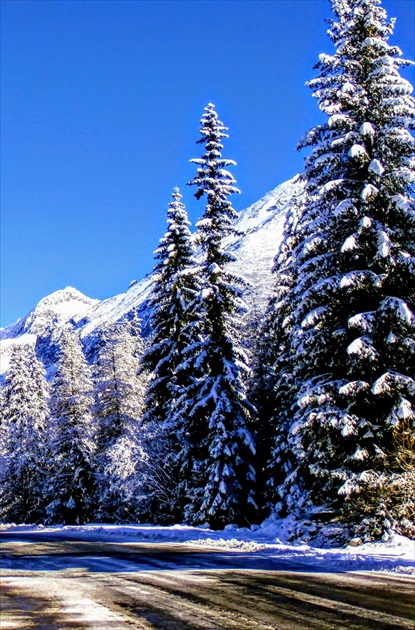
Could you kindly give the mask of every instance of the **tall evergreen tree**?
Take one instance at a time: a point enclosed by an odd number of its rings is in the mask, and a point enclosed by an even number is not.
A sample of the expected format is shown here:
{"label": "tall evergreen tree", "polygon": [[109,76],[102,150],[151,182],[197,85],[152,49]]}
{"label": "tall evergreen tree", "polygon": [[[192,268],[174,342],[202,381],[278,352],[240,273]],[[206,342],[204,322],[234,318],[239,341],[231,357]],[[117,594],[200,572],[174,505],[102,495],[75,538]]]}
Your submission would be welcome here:
{"label": "tall evergreen tree", "polygon": [[67,328],[62,332],[56,370],[51,386],[51,410],[54,426],[55,437],[54,442],[54,473],[50,480],[49,489],[50,504],[48,506],[48,518],[49,522],[81,523],[88,522],[92,514],[95,485],[93,466],[96,433],[92,417],[93,393],[93,385],[91,375],[91,370],[86,361],[80,341],[73,330]]}
{"label": "tall evergreen tree", "polygon": [[143,356],[143,364],[153,375],[149,385],[146,400],[146,420],[163,424],[168,421],[171,401],[177,394],[178,387],[176,369],[182,358],[183,350],[189,342],[186,332],[187,305],[193,297],[197,287],[195,275],[196,263],[193,257],[194,249],[189,228],[190,223],[178,188],[174,188],[173,201],[169,205],[167,216],[168,228],[155,253],[156,264],[153,271],[154,285],[149,301],[150,309],[151,344]]}
{"label": "tall evergreen tree", "polygon": [[198,269],[193,256],[194,251],[187,214],[179,189],[175,187],[167,214],[167,230],[155,252],[156,264],[153,271],[154,285],[149,301],[150,309],[151,342],[143,357],[142,366],[151,374],[146,395],[144,422],[147,428],[147,450],[150,454],[149,463],[148,491],[151,496],[151,510],[156,518],[180,519],[183,499],[181,495],[183,467],[182,457],[183,451],[180,435],[180,428],[174,421],[173,407],[182,389],[189,382],[186,371],[177,372],[177,368],[183,361],[185,349],[191,345],[194,327],[190,326],[188,306],[198,288],[196,273]]}
{"label": "tall evergreen tree", "polygon": [[[286,437],[287,429],[290,425],[292,398],[294,394],[295,383],[289,363],[290,358],[288,338],[286,334],[285,320],[289,313],[291,302],[287,297],[293,285],[295,266],[289,266],[288,261],[294,242],[295,229],[302,207],[302,199],[293,199],[285,221],[284,232],[279,252],[274,261],[273,271],[276,275],[276,287],[262,320],[257,322],[257,330],[253,333],[254,343],[254,358],[253,363],[254,375],[251,396],[257,410],[257,416],[255,424],[257,447],[257,471],[259,498],[265,513],[269,513],[269,503],[275,503],[275,488],[292,472],[291,463],[292,458]],[[278,425],[274,423],[276,410],[278,414]]]}
{"label": "tall evergreen tree", "polygon": [[[304,177],[307,181],[307,201],[294,226],[287,229],[288,239],[281,254],[274,311],[278,360],[275,367],[277,405],[274,416],[277,438],[272,460],[272,482],[277,489],[273,499],[283,498],[289,510],[312,504],[341,508],[356,494],[370,490],[372,475],[396,468],[395,432],[413,428],[415,393],[415,282],[415,215],[411,187],[415,177],[414,141],[408,129],[413,128],[414,106],[410,84],[400,76],[400,69],[409,63],[400,59],[400,49],[387,43],[395,21],[389,22],[379,0],[330,0],[335,17],[328,32],[336,50],[333,55],[322,54],[317,65],[320,75],[309,83],[322,111],[328,115],[327,122],[309,131],[300,146],[312,148],[306,159]],[[286,479],[280,484],[281,469]]]}
{"label": "tall evergreen tree", "polygon": [[49,392],[43,366],[37,358],[31,346],[15,345],[12,351],[9,369],[3,394],[2,419],[0,426],[0,516],[2,520],[21,522],[37,522],[43,517],[45,488],[49,467],[49,453],[47,440],[49,412],[48,403]]}
{"label": "tall evergreen tree", "polygon": [[177,402],[176,411],[181,420],[184,461],[190,482],[187,491],[190,500],[186,508],[185,517],[195,522],[207,521],[216,526],[229,522],[244,522],[251,517],[254,508],[253,489],[255,476],[252,464],[254,449],[253,439],[247,427],[254,411],[246,396],[246,380],[250,371],[247,364],[247,358],[239,342],[240,319],[246,309],[243,299],[244,280],[229,272],[226,265],[235,259],[225,248],[225,239],[233,232],[232,223],[237,214],[228,198],[232,194],[239,192],[227,167],[236,163],[222,157],[222,139],[227,137],[227,129],[218,118],[214,105],[208,104],[201,121],[201,138],[198,142],[204,145],[203,157],[190,161],[198,165],[197,174],[190,184],[197,187],[196,198],[207,197],[207,203],[204,215],[198,223],[197,242],[200,246],[203,257],[200,269],[201,288],[189,306],[191,317],[190,327],[196,327],[193,344],[186,349],[186,359],[178,369],[179,374],[182,370],[191,378]]}
{"label": "tall evergreen tree", "polygon": [[[114,324],[109,324],[103,332],[101,345],[93,371],[95,390],[94,416],[97,434],[97,451],[95,459],[97,482],[97,500],[96,517],[102,520],[125,520],[133,517],[136,506],[131,496],[130,490],[124,492],[125,479],[131,477],[131,472],[135,467],[134,454],[142,440],[141,431],[141,424],[144,402],[144,376],[138,374],[139,366],[139,359],[136,355],[137,347],[141,342],[131,335],[131,323],[127,321]],[[129,473],[125,472],[127,455],[131,460],[127,465]],[[122,441],[123,447],[121,456],[119,445]],[[138,325],[134,333],[139,334]]]}

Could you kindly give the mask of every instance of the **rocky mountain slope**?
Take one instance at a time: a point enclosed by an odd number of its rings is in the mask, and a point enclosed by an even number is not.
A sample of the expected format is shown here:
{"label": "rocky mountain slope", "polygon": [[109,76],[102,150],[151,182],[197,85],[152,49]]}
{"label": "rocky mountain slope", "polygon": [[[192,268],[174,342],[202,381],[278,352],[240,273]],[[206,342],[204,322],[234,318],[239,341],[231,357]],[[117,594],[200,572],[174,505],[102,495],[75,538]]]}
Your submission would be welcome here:
{"label": "rocky mountain slope", "polygon": [[[151,290],[152,278],[150,274],[142,280],[131,285],[126,292],[101,301],[87,297],[77,290],[70,287],[57,291],[42,299],[39,303],[28,315],[0,331],[1,348],[0,365],[0,374],[8,370],[10,352],[13,345],[18,343],[35,345],[38,355],[45,361],[47,368],[53,364],[57,340],[62,327],[71,323],[79,332],[89,354],[93,354],[94,344],[103,325],[130,317],[135,312],[139,313],[145,330],[148,317],[147,299]],[[256,310],[264,310],[273,284],[272,273],[273,260],[281,240],[285,216],[294,199],[302,200],[303,186],[297,177],[280,185],[257,202],[241,212],[236,224],[237,234],[229,241],[228,246],[238,259],[233,265],[233,270],[247,279],[252,284],[246,295],[247,303]]]}

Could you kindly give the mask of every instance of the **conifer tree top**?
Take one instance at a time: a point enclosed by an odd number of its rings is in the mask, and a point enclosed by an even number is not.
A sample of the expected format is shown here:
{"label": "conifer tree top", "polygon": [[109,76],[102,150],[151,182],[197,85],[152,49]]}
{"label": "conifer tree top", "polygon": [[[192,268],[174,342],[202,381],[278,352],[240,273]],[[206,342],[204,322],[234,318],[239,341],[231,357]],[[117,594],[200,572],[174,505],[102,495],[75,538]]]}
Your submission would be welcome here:
{"label": "conifer tree top", "polygon": [[201,198],[206,192],[209,202],[213,196],[219,196],[223,198],[231,194],[240,193],[239,189],[235,187],[236,182],[231,173],[224,168],[231,165],[235,166],[236,162],[222,157],[222,153],[223,145],[220,139],[229,137],[227,133],[228,129],[219,119],[214,105],[210,102],[205,109],[201,121],[200,133],[202,137],[196,143],[205,145],[205,154],[200,158],[195,158],[190,160],[190,162],[199,165],[196,177],[188,184],[199,186],[195,195],[197,199]]}
{"label": "conifer tree top", "polygon": [[174,201],[179,202],[181,201],[182,196],[180,192],[180,188],[179,187],[175,187],[173,190],[172,196]]}
{"label": "conifer tree top", "polygon": [[174,187],[172,195],[173,200],[169,204],[167,214],[167,221],[168,227],[166,232],[159,242],[159,246],[154,252],[157,263],[153,271],[162,275],[166,281],[165,275],[171,276],[185,267],[193,263],[192,257],[193,251],[193,247],[191,241],[191,234],[189,228],[190,224],[185,207],[181,200],[182,196],[178,187]]}

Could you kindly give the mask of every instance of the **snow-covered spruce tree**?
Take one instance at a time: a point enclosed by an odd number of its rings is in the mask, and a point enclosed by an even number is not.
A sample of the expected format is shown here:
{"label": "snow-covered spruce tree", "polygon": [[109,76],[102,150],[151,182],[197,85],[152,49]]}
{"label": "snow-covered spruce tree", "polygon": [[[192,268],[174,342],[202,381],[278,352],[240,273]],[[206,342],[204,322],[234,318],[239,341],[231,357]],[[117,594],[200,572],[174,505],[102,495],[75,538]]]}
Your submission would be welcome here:
{"label": "snow-covered spruce tree", "polygon": [[151,342],[142,359],[142,367],[151,374],[147,388],[144,419],[147,436],[146,449],[149,455],[148,490],[150,501],[149,508],[154,519],[181,520],[184,497],[179,495],[183,485],[182,445],[180,438],[180,426],[176,426],[172,409],[183,387],[188,384],[188,377],[185,371],[177,372],[177,366],[183,362],[184,350],[193,342],[189,333],[194,333],[195,327],[189,325],[188,304],[194,297],[198,287],[196,273],[198,268],[193,257],[194,251],[187,214],[179,189],[175,187],[167,214],[167,230],[155,252],[156,264],[153,271],[154,286],[149,301],[150,313]]}
{"label": "snow-covered spruce tree", "polygon": [[91,370],[86,361],[80,341],[72,329],[66,328],[61,335],[56,372],[51,384],[51,410],[55,436],[53,448],[54,466],[53,475],[50,480],[48,493],[50,502],[47,508],[48,522],[79,523],[88,522],[92,514],[95,491],[95,480],[93,470],[96,431],[93,423],[92,408],[94,400]]}
{"label": "snow-covered spruce tree", "polygon": [[[95,390],[94,418],[97,432],[95,465],[97,482],[95,517],[100,520],[123,521],[137,518],[137,505],[134,494],[140,493],[131,491],[132,477],[138,478],[136,453],[142,454],[141,420],[144,402],[144,376],[138,374],[139,366],[139,359],[136,355],[138,345],[143,343],[131,335],[131,322],[123,321],[118,323],[107,325],[103,332],[99,352],[93,370]],[[138,324],[135,331],[139,335]]]}
{"label": "snow-covered spruce tree", "polygon": [[203,257],[200,269],[201,288],[189,306],[191,317],[190,327],[196,326],[197,334],[191,336],[195,341],[185,351],[186,359],[178,369],[178,373],[185,372],[190,378],[190,384],[184,388],[182,396],[177,401],[176,410],[182,424],[183,461],[189,481],[187,491],[189,500],[185,512],[185,518],[195,523],[207,521],[213,526],[220,526],[230,522],[247,523],[256,507],[253,496],[255,476],[252,464],[255,449],[252,437],[247,427],[254,410],[247,399],[245,382],[250,372],[246,356],[239,343],[241,317],[245,309],[242,295],[245,284],[243,279],[231,274],[226,265],[235,259],[225,248],[224,239],[233,232],[232,221],[238,216],[227,197],[238,192],[232,174],[225,168],[236,163],[222,157],[222,139],[226,137],[227,128],[219,121],[214,105],[208,104],[201,121],[201,143],[205,148],[202,158],[190,161],[198,165],[197,174],[190,184],[197,186],[196,198],[207,197],[206,211],[197,225],[197,238]]}
{"label": "snow-covered spruce tree", "polygon": [[290,291],[294,284],[295,272],[295,265],[290,264],[291,251],[294,245],[294,237],[295,229],[302,207],[300,200],[294,199],[285,221],[284,232],[278,255],[275,257],[273,270],[276,281],[275,290],[269,301],[267,310],[258,325],[255,340],[253,364],[254,375],[251,397],[257,409],[257,416],[255,424],[255,433],[257,445],[257,472],[260,504],[267,514],[270,502],[275,512],[275,487],[280,485],[291,472],[292,456],[288,447],[286,436],[291,424],[291,408],[295,387],[290,365],[289,340],[284,322],[290,311]]}
{"label": "snow-covered spruce tree", "polygon": [[31,346],[15,345],[12,351],[9,368],[3,393],[2,418],[0,425],[0,517],[2,521],[27,522],[37,522],[43,518],[45,487],[49,464],[49,454],[47,438],[49,412],[48,403],[48,387],[43,366],[37,358]]}
{"label": "snow-covered spruce tree", "polygon": [[[296,509],[311,504],[346,510],[371,487],[374,474],[397,472],[401,465],[395,446],[399,431],[413,432],[415,389],[415,292],[415,215],[411,187],[414,177],[414,141],[408,130],[413,127],[414,107],[410,84],[400,76],[400,68],[410,63],[400,59],[400,50],[387,42],[394,28],[377,0],[331,0],[334,16],[329,33],[336,49],[333,55],[321,55],[317,66],[321,75],[309,83],[322,111],[328,115],[327,122],[309,131],[301,145],[312,149],[306,160],[304,177],[307,181],[307,203],[292,233],[290,247],[278,275],[287,278],[276,313],[284,350],[281,362],[276,364],[277,390],[283,388],[288,378],[293,384],[281,413],[276,407],[274,420],[279,436],[273,459],[284,458],[285,441],[295,463],[274,498],[282,497],[289,508]],[[370,513],[375,536],[389,527],[390,521],[379,506]]]}

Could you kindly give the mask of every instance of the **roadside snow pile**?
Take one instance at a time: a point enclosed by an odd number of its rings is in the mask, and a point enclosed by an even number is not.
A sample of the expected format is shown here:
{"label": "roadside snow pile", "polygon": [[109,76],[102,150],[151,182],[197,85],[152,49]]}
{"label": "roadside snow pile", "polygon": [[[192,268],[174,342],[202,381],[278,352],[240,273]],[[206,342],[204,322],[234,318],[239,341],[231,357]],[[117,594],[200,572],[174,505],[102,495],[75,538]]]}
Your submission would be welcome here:
{"label": "roadside snow pile", "polygon": [[[346,551],[352,555],[364,555],[368,562],[379,562],[390,563],[390,568],[386,567],[378,570],[391,570],[395,572],[407,573],[415,576],[415,541],[409,539],[396,533],[388,542],[376,542],[368,543],[355,547],[346,546]],[[403,559],[408,563],[401,565],[396,563]],[[392,564],[396,564],[393,569]]]}
{"label": "roadside snow pile", "polygon": [[79,526],[59,526],[0,525],[0,531],[31,533],[40,537],[44,533],[57,538],[96,541],[110,541],[116,543],[136,542],[170,544],[185,544],[205,548],[216,548],[237,552],[254,554],[275,562],[275,570],[279,570],[278,561],[289,561],[295,567],[314,572],[349,571],[383,571],[411,575],[415,575],[415,541],[396,534],[388,541],[325,549],[300,542],[287,541],[287,523],[283,521],[266,521],[261,525],[250,528],[239,528],[235,525],[228,525],[223,531],[210,530],[207,525],[196,527],[185,525],[164,526],[144,525],[115,525],[95,524]]}
{"label": "roadside snow pile", "polygon": [[246,541],[233,538],[229,540],[222,538],[217,539],[213,538],[206,538],[204,539],[192,540],[191,543],[193,545],[205,547],[224,548],[228,550],[236,550],[250,553],[260,551],[267,549],[267,544],[260,544],[254,541]]}

